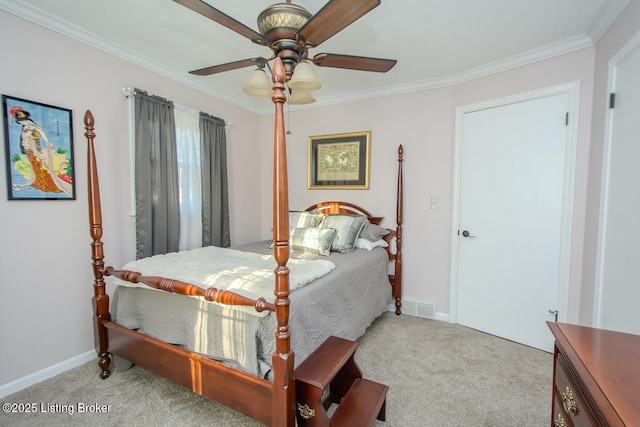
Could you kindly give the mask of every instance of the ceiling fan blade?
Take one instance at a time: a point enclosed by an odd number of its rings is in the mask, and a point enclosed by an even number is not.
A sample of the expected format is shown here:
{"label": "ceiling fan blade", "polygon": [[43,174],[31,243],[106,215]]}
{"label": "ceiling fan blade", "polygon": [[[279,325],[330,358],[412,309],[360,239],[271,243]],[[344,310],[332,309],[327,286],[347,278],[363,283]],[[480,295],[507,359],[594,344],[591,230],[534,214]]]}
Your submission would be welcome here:
{"label": "ceiling fan blade", "polygon": [[263,67],[267,62],[266,58],[254,58],[246,59],[214,66],[207,67],[200,69],[188,72],[195,75],[204,76],[220,73],[246,67],[253,65],[257,65],[262,64],[261,67]]}
{"label": "ceiling fan blade", "polygon": [[296,33],[309,44],[313,46],[317,46],[343,29],[380,4],[380,0],[331,0],[320,10]]}
{"label": "ceiling fan blade", "polygon": [[350,69],[365,71],[382,72],[386,72],[393,68],[397,62],[396,60],[346,55],[327,53],[320,53],[313,57],[312,61],[316,66]]}
{"label": "ceiling fan blade", "polygon": [[262,35],[213,7],[207,3],[201,0],[174,0],[175,2],[188,8],[203,16],[208,18],[219,24],[224,26],[237,33],[249,39],[253,42],[262,45],[268,45],[268,43]]}

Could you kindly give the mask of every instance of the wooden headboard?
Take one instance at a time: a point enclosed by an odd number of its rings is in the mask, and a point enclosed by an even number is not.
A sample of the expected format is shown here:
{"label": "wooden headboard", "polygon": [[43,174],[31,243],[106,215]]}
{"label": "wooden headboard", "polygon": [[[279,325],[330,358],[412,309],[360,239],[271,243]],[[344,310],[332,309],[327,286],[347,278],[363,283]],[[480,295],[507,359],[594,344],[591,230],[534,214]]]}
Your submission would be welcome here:
{"label": "wooden headboard", "polygon": [[336,214],[350,214],[365,215],[371,223],[379,225],[383,218],[384,217],[374,217],[366,210],[354,204],[338,201],[327,201],[318,203],[307,208],[305,211],[322,213],[323,215]]}

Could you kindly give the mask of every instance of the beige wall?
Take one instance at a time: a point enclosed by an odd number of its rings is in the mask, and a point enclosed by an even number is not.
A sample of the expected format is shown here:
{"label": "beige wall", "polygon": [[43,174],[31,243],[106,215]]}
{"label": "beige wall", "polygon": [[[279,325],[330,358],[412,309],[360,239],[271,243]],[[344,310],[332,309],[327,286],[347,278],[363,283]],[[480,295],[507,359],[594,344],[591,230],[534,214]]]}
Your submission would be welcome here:
{"label": "beige wall", "polygon": [[[582,264],[582,254],[589,148],[594,49],[588,48],[569,54],[454,86],[340,105],[294,111],[290,113],[288,152],[290,171],[290,206],[294,209],[302,209],[318,201],[335,199],[351,201],[368,209],[374,214],[385,216],[385,225],[393,227],[395,218],[396,154],[397,145],[402,143],[405,149],[404,284],[404,298],[415,301],[435,303],[439,319],[447,319],[449,314],[452,217],[453,156],[456,107],[576,81],[581,83],[576,168],[573,236],[572,241],[569,319],[576,322],[578,318]],[[309,135],[341,133],[372,130],[371,187],[370,191],[352,190],[307,190],[307,139]],[[270,206],[270,169],[263,169],[263,211]],[[268,145],[270,120],[263,124],[263,157],[270,158]],[[429,203],[431,197],[439,197],[439,210],[431,210]],[[263,235],[267,236],[271,224],[265,221],[262,228]]]}

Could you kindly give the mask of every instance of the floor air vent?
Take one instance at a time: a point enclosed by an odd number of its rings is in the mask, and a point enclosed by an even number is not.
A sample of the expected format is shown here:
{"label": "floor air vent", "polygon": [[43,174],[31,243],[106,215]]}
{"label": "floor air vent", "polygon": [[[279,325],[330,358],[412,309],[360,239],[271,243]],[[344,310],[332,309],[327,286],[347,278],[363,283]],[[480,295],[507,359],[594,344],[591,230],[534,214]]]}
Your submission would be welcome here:
{"label": "floor air vent", "polygon": [[416,316],[430,319],[434,319],[435,317],[435,306],[434,304],[424,303],[416,303]]}
{"label": "floor air vent", "polygon": [[[402,306],[401,310],[403,314],[431,319],[436,319],[436,304],[428,302],[419,302],[411,300],[402,300]],[[394,312],[395,310],[395,305],[390,305],[388,309],[389,311]]]}

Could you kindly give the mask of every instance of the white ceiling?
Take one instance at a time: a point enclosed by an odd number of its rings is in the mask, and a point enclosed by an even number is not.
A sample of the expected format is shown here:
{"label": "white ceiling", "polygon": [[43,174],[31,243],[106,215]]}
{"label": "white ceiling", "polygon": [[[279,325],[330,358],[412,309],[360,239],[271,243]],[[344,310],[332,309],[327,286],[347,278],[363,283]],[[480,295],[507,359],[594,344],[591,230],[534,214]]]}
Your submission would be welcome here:
{"label": "white ceiling", "polygon": [[[324,52],[397,59],[397,64],[388,74],[314,67],[323,88],[314,93],[317,106],[449,85],[593,45],[629,1],[621,0],[383,0],[379,6],[310,52],[310,56]],[[251,67],[204,77],[188,75],[189,70],[259,56],[269,57],[271,51],[170,0],[1,0],[0,8],[75,38],[244,108],[260,113],[273,111],[270,99],[251,99],[240,90],[251,71]],[[257,31],[256,18],[274,0],[205,0],[214,7]],[[300,0],[295,2],[315,14],[328,0]]]}

